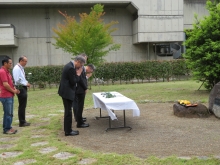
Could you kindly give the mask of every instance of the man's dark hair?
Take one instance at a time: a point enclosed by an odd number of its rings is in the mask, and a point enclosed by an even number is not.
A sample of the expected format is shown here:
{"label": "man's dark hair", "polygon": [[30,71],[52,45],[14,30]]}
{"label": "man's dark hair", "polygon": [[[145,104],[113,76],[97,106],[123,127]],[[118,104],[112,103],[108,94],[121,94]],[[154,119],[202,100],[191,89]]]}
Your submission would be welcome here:
{"label": "man's dark hair", "polygon": [[94,71],[95,71],[96,67],[92,64],[88,64],[87,66],[89,67]]}
{"label": "man's dark hair", "polygon": [[84,53],[80,53],[82,54],[78,54],[84,57],[89,57]]}
{"label": "man's dark hair", "polygon": [[25,58],[25,56],[22,56],[20,57],[18,62],[19,62]]}
{"label": "man's dark hair", "polygon": [[4,63],[8,63],[11,58],[9,56],[5,56],[2,61],[2,65],[3,67]]}
{"label": "man's dark hair", "polygon": [[88,56],[84,53],[80,53],[82,54],[78,54],[84,57],[85,58],[86,57],[87,58],[86,63],[88,60]]}
{"label": "man's dark hair", "polygon": [[75,61],[79,61],[81,63],[85,64],[85,58],[83,56],[79,55],[75,57],[74,60]]}

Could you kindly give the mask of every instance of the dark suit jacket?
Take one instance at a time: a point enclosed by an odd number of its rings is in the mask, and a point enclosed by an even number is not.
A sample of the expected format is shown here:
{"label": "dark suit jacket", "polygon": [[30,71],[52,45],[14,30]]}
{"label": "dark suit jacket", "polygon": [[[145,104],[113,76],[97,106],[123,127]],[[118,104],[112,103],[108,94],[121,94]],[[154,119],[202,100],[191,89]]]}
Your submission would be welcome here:
{"label": "dark suit jacket", "polygon": [[83,72],[81,73],[79,83],[78,81],[77,86],[76,93],[79,94],[85,93],[85,90],[89,89],[87,87],[87,81],[85,68],[83,66]]}
{"label": "dark suit jacket", "polygon": [[58,92],[59,95],[63,98],[68,99],[73,101],[75,97],[76,87],[76,83],[79,82],[80,78],[81,77],[76,75],[76,70],[75,70],[73,62],[70,61],[70,62],[65,65],[63,69],[63,70],[59,87]]}

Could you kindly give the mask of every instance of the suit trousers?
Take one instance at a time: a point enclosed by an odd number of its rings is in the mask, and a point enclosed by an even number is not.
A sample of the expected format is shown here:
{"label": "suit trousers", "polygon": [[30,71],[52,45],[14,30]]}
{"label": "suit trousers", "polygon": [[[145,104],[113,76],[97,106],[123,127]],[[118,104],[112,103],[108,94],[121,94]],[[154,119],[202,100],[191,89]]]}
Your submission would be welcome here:
{"label": "suit trousers", "polygon": [[67,134],[71,132],[72,130],[72,103],[73,101],[68,99],[62,98],[64,107],[64,130],[66,134],[67,132]]}
{"label": "suit trousers", "polygon": [[26,123],[25,116],[26,107],[27,103],[27,88],[26,86],[22,86],[24,87],[20,89],[19,88],[20,92],[21,93],[17,94],[19,104],[18,109],[18,115],[19,123],[22,124]]}
{"label": "suit trousers", "polygon": [[83,93],[79,93],[81,94],[76,94],[75,99],[73,105],[74,115],[77,122],[77,125],[79,125],[83,124],[82,115],[84,107],[84,104],[85,96],[87,94]]}

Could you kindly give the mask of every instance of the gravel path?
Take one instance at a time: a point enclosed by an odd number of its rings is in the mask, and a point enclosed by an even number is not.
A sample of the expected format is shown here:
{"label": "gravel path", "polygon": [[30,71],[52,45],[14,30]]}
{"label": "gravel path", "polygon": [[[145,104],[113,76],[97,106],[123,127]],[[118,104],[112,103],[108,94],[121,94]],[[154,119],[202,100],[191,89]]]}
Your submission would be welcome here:
{"label": "gravel path", "polygon": [[[219,150],[220,146],[220,135],[219,126],[220,120],[212,115],[208,118],[180,118],[173,115],[173,103],[149,103],[145,104],[139,104],[138,106],[141,112],[141,117],[132,117],[132,111],[126,111],[126,119],[127,125],[132,127],[132,130],[126,129],[121,129],[109,130],[107,133],[105,130],[108,126],[108,119],[104,118],[96,121],[94,117],[99,115],[99,109],[92,109],[84,110],[84,115],[91,127],[87,128],[79,128],[80,134],[79,136],[69,137],[65,137],[63,131],[60,132],[60,136],[63,141],[66,141],[70,144],[87,150],[91,150],[95,152],[126,154],[133,154],[138,157],[145,158],[151,156],[164,157],[174,155],[181,157],[206,156],[219,156],[220,154]],[[123,124],[122,111],[115,111],[119,121],[113,121],[113,125]],[[76,124],[74,121],[73,125],[73,129],[76,129]],[[102,111],[104,116],[107,114],[106,111]]]}

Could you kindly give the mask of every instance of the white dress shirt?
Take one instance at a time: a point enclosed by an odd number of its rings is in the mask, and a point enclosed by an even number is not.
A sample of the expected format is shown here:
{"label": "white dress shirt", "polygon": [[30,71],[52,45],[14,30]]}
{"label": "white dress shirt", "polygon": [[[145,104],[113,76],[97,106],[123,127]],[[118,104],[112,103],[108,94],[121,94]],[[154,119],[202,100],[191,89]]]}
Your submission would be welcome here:
{"label": "white dress shirt", "polygon": [[[13,69],[13,76],[15,84],[15,85],[19,85],[27,86],[28,82],[25,77],[25,75],[24,68],[18,63]],[[20,80],[20,84],[19,83]]]}

